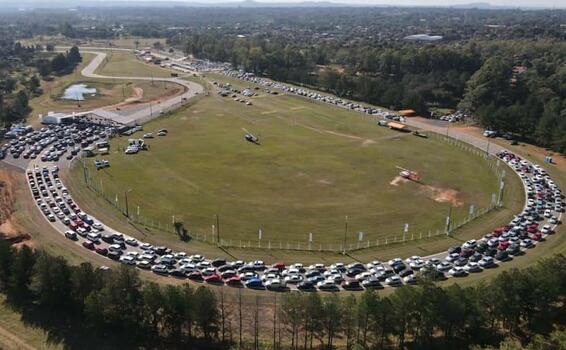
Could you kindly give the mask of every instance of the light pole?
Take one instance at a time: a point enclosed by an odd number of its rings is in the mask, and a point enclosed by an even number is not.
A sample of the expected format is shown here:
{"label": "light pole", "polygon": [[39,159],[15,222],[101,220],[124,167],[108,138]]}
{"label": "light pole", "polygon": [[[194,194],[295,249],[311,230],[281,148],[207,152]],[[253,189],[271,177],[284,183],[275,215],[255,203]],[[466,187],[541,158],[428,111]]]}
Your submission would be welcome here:
{"label": "light pole", "polygon": [[217,214],[215,214],[216,226],[217,244],[218,245],[220,245],[220,232],[219,215]]}
{"label": "light pole", "polygon": [[348,216],[345,216],[345,227],[343,243],[343,255],[347,254],[346,253],[346,242],[347,238],[348,224]]}
{"label": "light pole", "polygon": [[129,211],[128,202],[128,198],[127,194],[133,190],[131,189],[127,189],[129,190],[124,191],[125,203],[126,217],[129,218]]}

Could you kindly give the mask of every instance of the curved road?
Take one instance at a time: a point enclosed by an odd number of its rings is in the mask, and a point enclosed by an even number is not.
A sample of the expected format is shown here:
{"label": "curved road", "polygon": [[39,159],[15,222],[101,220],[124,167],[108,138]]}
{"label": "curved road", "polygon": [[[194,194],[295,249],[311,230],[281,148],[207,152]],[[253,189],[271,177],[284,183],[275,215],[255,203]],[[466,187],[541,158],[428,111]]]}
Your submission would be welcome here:
{"label": "curved road", "polygon": [[[150,102],[142,105],[141,109],[138,105],[135,109],[124,108],[124,111],[114,111],[104,114],[109,116],[109,118],[117,122],[127,125],[141,124],[159,116],[163,113],[177,108],[188,103],[189,99],[203,93],[204,89],[200,84],[177,77],[166,78],[152,77],[128,76],[108,76],[95,73],[99,66],[103,63],[107,56],[106,52],[96,51],[97,48],[86,48],[88,50],[81,50],[82,53],[94,54],[95,56],[87,66],[82,69],[81,74],[85,77],[90,78],[116,80],[135,80],[148,81],[167,82],[177,84],[182,86],[186,89],[182,94],[154,103]],[[130,52],[133,50],[123,49],[111,49]],[[68,49],[66,47],[57,47],[58,50]],[[102,110],[108,112],[105,108],[101,108],[94,111]],[[107,48],[98,48],[100,50]]]}
{"label": "curved road", "polygon": [[[488,153],[494,154],[505,149],[504,148],[491,143],[483,138],[458,132],[455,129],[452,133],[443,125],[437,125],[416,120],[410,120],[408,124],[422,129],[436,132],[442,134],[449,134],[449,136],[459,139]],[[183,94],[169,99],[162,102],[162,107],[173,108],[184,102],[183,98],[193,97],[203,91],[203,87],[198,84],[177,78],[159,78],[154,80],[173,82],[185,86],[188,90]],[[97,56],[81,71],[84,76],[93,78],[110,79],[150,80],[152,78],[142,77],[112,77],[96,74],[95,71],[106,57],[105,53],[94,51],[82,51],[95,54]],[[48,164],[37,159],[32,161],[27,165],[28,173],[34,173]],[[46,220],[54,228],[62,234],[68,229],[63,223],[58,220],[54,222],[50,222]],[[149,107],[138,110],[139,116],[145,118],[152,117],[152,112]],[[143,255],[143,251],[139,246],[133,247],[129,246],[128,251],[136,252]],[[446,256],[448,252],[442,252],[425,258],[442,258]],[[111,233],[118,233],[118,232],[104,225],[104,231]],[[60,161],[59,165],[65,167],[69,166],[69,161]],[[78,240],[76,244],[82,244]],[[100,222],[94,218],[95,221]]]}

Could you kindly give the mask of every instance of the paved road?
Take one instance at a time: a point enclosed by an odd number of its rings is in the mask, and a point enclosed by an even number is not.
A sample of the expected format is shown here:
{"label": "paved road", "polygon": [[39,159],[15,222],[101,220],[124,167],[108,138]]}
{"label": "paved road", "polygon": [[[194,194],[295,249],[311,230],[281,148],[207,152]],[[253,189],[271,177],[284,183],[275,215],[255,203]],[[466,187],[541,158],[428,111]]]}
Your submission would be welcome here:
{"label": "paved road", "polygon": [[[408,124],[414,127],[439,133],[444,134],[448,133],[449,136],[456,138],[483,150],[487,153],[493,154],[505,149],[488,141],[491,141],[480,136],[470,135],[457,130],[449,130],[446,125],[417,119],[409,119]],[[82,51],[96,54],[96,57],[83,69],[82,74],[88,77],[96,78],[144,80],[148,80],[152,78],[138,77],[108,77],[94,73],[97,67],[102,63],[106,56],[105,53],[93,51]],[[202,93],[202,87],[197,84],[173,78],[161,78],[158,80],[179,83],[188,88],[190,92],[186,92],[184,96],[196,96],[196,89],[197,85]],[[27,164],[27,169],[33,172],[38,168],[40,169],[47,164],[38,159],[36,159]],[[68,229],[61,221],[57,220],[49,223],[62,234]],[[139,117],[152,117],[152,111],[148,108],[139,110]],[[446,256],[447,252],[441,252],[424,258],[437,258],[442,259]],[[128,251],[132,251],[141,254],[142,250],[138,247],[128,247]],[[178,105],[168,100],[164,105],[174,108]],[[109,227],[104,225],[104,231],[112,233],[118,233]],[[60,162],[59,167],[69,167],[68,162]],[[62,196],[62,192],[59,188],[56,193]],[[177,97],[181,99],[183,95]],[[80,244],[81,240],[76,243]],[[99,221],[93,218],[95,221]]]}
{"label": "paved road", "polygon": [[[177,84],[182,86],[186,89],[182,94],[157,102],[152,102],[140,105],[130,110],[126,108],[122,111],[110,111],[113,113],[104,113],[110,116],[112,120],[127,125],[141,124],[159,116],[166,112],[177,108],[189,102],[191,98],[203,93],[204,89],[200,84],[177,77],[167,78],[131,76],[108,76],[95,73],[99,66],[103,63],[107,56],[105,52],[99,51],[107,48],[81,48],[82,53],[94,54],[95,56],[87,66],[82,69],[81,73],[84,77],[101,79],[122,80],[130,80],[164,82]],[[111,49],[113,50],[128,51],[132,51],[125,49]],[[65,47],[58,47],[58,50],[68,49]],[[102,108],[98,110],[108,111],[108,109]]]}

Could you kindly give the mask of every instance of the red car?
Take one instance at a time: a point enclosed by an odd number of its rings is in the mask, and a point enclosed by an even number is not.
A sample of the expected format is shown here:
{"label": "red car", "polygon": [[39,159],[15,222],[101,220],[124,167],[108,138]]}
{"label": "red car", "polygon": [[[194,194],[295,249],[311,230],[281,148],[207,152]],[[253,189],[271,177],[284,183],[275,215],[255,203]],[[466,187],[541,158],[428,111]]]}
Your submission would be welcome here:
{"label": "red car", "polygon": [[539,230],[538,229],[537,227],[529,226],[527,230],[528,233],[535,233]]}
{"label": "red car", "polygon": [[216,274],[209,275],[211,276],[206,276],[204,279],[205,282],[210,283],[218,283],[222,282],[222,280],[221,276],[215,273]]}
{"label": "red car", "polygon": [[282,262],[277,262],[273,264],[272,267],[280,270],[284,270],[286,267],[284,263]]}
{"label": "red car", "polygon": [[498,228],[494,230],[493,230],[492,234],[494,235],[492,236],[498,237],[502,235],[505,231],[505,228]]}
{"label": "red car", "polygon": [[87,240],[82,243],[83,247],[84,247],[90,250],[94,250],[95,248],[95,246],[93,242],[88,240]]}
{"label": "red car", "polygon": [[534,232],[536,233],[532,233],[529,235],[532,240],[536,241],[540,241],[542,238],[542,234],[539,232]]}
{"label": "red car", "polygon": [[101,255],[107,256],[108,252],[107,248],[101,247],[96,247],[95,252]]}
{"label": "red car", "polygon": [[506,250],[509,246],[510,245],[508,241],[504,241],[500,242],[497,248],[497,250]]}
{"label": "red car", "polygon": [[227,286],[228,285],[235,286],[240,286],[241,284],[241,280],[239,276],[235,276],[230,278],[226,281]]}

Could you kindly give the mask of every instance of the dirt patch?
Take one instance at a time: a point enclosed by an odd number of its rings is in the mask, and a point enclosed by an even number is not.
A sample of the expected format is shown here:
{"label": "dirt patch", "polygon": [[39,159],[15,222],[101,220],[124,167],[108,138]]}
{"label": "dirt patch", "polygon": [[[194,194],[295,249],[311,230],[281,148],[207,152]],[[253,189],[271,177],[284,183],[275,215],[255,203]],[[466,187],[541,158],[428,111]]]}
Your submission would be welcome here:
{"label": "dirt patch", "polygon": [[326,185],[330,185],[333,183],[330,181],[325,179],[321,179],[318,182],[321,184]]}
{"label": "dirt patch", "polygon": [[265,115],[277,113],[277,110],[272,110],[270,111],[264,111],[260,113],[263,115]]}
{"label": "dirt patch", "polygon": [[405,178],[400,176],[396,176],[390,183],[390,185],[395,186],[399,186],[400,184],[404,184],[409,182],[411,180],[409,180]]}
{"label": "dirt patch", "polygon": [[226,115],[222,113],[221,113],[217,113],[216,116],[218,117],[222,117]]}
{"label": "dirt patch", "polygon": [[462,207],[465,203],[459,199],[459,192],[455,190],[451,189],[447,189],[439,188],[428,185],[423,185],[421,191],[426,195],[435,201],[441,203],[449,203],[455,207]]}
{"label": "dirt patch", "polygon": [[364,142],[363,140],[362,147],[367,147],[371,145],[376,143],[376,141],[370,139],[366,139]]}
{"label": "dirt patch", "polygon": [[[465,204],[459,197],[459,192],[455,190],[451,189],[440,188],[429,185],[425,185],[420,183],[416,183],[419,185],[419,193],[424,195],[439,203],[449,203],[455,207],[461,207]],[[401,176],[396,176],[389,184],[393,186],[397,186],[411,182],[412,181]]]}
{"label": "dirt patch", "polygon": [[133,88],[133,89],[131,97],[125,100],[126,103],[131,103],[139,101],[143,98],[144,92],[143,88],[137,87]]}
{"label": "dirt patch", "polygon": [[192,111],[193,114],[197,114],[202,112],[202,110],[196,110]]}
{"label": "dirt patch", "polygon": [[15,197],[14,192],[15,180],[12,176],[11,173],[5,170],[0,170],[0,237],[8,241],[17,246],[24,244],[33,247],[33,243],[30,242],[30,236],[26,234],[22,234],[18,226],[15,222],[15,218],[13,217],[14,211]]}

